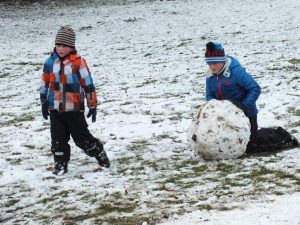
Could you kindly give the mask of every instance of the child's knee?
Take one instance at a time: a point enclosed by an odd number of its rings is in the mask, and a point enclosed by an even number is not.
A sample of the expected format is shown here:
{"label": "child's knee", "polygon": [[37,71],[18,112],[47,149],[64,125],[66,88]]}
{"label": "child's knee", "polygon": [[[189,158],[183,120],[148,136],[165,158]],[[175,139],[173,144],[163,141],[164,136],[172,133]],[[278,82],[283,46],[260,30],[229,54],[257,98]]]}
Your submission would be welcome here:
{"label": "child's knee", "polygon": [[54,141],[52,142],[51,151],[54,156],[54,161],[57,162],[66,162],[70,161],[70,145],[67,143],[63,142],[63,143],[59,141]]}
{"label": "child's knee", "polygon": [[103,150],[103,145],[98,139],[94,139],[92,140],[86,140],[79,142],[75,142],[76,145],[84,151],[87,155],[91,157],[95,157],[99,155]]}

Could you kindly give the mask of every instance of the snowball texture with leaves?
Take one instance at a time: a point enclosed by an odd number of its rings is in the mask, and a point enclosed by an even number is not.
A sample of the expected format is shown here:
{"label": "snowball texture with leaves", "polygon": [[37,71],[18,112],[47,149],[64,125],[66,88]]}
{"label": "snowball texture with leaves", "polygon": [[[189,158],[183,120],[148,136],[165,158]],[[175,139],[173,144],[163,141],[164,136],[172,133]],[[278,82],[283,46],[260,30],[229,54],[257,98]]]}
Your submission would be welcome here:
{"label": "snowball texture with leaves", "polygon": [[242,155],[245,151],[250,138],[250,126],[249,119],[244,115],[243,111],[227,100],[222,101],[216,100],[211,100],[200,107],[187,132],[188,140],[193,147],[196,154],[200,154],[205,159],[229,159],[236,158]]}

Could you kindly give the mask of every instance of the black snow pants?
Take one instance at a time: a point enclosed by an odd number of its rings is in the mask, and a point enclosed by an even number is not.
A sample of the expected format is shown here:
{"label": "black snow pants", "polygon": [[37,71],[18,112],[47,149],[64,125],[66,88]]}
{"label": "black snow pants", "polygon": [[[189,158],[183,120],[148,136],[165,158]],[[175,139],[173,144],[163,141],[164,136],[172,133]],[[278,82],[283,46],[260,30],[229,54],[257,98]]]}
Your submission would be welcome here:
{"label": "black snow pants", "polygon": [[258,128],[257,120],[257,116],[249,118],[250,124],[250,133],[251,131],[250,139],[250,143],[253,142],[257,134]]}
{"label": "black snow pants", "polygon": [[299,146],[299,142],[296,137],[295,137],[290,134],[284,129],[282,127],[272,128],[260,128],[258,131],[257,121],[257,117],[252,117],[254,118],[249,118],[251,127],[250,129],[251,133],[250,140],[247,146],[247,150],[246,151],[247,153],[262,152],[276,150],[280,150],[284,149],[288,147],[295,147]]}
{"label": "black snow pants", "polygon": [[71,135],[76,145],[84,151],[87,155],[91,157],[95,157],[99,155],[103,150],[103,146],[99,139],[95,138],[88,130],[88,125],[85,119],[83,112],[65,112],[61,113],[57,111],[50,111],[51,138],[51,151],[54,156],[54,162],[66,162],[70,161],[70,146],[68,143]]}

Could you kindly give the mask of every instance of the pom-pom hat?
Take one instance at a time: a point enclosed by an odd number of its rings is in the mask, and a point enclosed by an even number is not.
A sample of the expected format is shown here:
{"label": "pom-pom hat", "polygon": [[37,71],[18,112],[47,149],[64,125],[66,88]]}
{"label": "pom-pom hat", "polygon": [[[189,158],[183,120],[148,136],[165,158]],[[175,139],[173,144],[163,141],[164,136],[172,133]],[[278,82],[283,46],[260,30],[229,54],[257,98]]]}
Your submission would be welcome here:
{"label": "pom-pom hat", "polygon": [[71,27],[67,26],[63,26],[58,30],[55,41],[55,45],[61,44],[64,45],[74,48],[75,48],[75,40],[76,36],[74,31]]}
{"label": "pom-pom hat", "polygon": [[209,64],[214,63],[224,63],[226,62],[226,58],[224,49],[220,43],[212,42],[208,42],[206,45],[205,57],[205,61]]}

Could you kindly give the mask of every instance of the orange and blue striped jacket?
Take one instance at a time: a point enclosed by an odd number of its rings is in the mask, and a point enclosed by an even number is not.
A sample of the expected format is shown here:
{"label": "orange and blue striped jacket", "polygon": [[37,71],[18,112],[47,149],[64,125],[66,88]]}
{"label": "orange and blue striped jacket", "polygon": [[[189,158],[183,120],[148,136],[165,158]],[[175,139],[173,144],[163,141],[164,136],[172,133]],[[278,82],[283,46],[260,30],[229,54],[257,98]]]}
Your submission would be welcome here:
{"label": "orange and blue striped jacket", "polygon": [[84,58],[82,58],[76,51],[70,54],[61,61],[56,52],[53,52],[49,58],[45,60],[42,76],[42,82],[40,90],[40,99],[42,104],[47,104],[49,110],[56,110],[60,112],[75,111],[84,111],[84,97],[86,97],[88,108],[95,108],[97,105],[97,97],[91,74]]}

